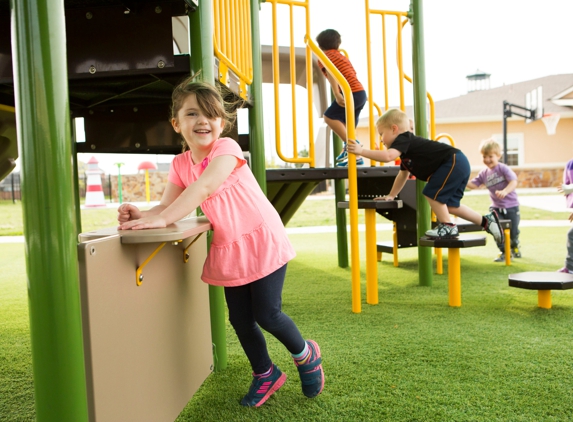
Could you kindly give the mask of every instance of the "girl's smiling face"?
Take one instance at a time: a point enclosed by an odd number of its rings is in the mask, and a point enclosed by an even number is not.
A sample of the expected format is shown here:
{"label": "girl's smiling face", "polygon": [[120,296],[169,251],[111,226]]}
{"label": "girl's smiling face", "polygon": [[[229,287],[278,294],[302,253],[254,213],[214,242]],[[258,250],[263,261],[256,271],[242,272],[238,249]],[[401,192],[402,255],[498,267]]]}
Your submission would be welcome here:
{"label": "girl's smiling face", "polygon": [[185,100],[177,113],[177,117],[172,119],[172,124],[175,131],[182,135],[194,156],[205,152],[208,153],[211,149],[213,144],[220,136],[223,130],[225,124],[223,119],[219,117],[213,118],[208,118],[200,108],[195,94],[190,94]]}

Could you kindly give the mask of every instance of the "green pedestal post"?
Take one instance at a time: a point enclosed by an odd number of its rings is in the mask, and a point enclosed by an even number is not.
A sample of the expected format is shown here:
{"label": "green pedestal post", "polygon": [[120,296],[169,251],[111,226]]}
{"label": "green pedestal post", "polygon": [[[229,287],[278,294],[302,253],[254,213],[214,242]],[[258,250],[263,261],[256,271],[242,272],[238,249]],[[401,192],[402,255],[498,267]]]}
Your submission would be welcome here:
{"label": "green pedestal post", "polygon": [[122,182],[121,171],[120,169],[123,164],[124,166],[124,163],[115,163],[116,166],[117,164],[118,170],[118,200],[119,204],[122,204],[123,202],[122,191]]}
{"label": "green pedestal post", "polygon": [[252,108],[249,109],[249,135],[250,143],[249,147],[251,164],[250,162],[251,169],[261,188],[266,195],[266,170],[264,140],[263,107],[262,82],[262,62],[260,41],[259,20],[259,0],[251,0],[251,26],[253,69],[253,81],[251,85]]}
{"label": "green pedestal post", "polygon": [[[200,77],[202,81],[215,85],[214,62],[213,25],[213,4],[209,1],[201,1],[196,11],[189,13],[190,25],[191,69],[193,74],[201,71]],[[225,369],[227,365],[226,330],[225,321],[225,304],[223,287],[217,286],[209,286],[209,290],[211,319],[211,332],[212,336],[215,368],[216,371]],[[209,246],[211,238],[209,235],[208,244]]]}
{"label": "green pedestal post", "polygon": [[72,161],[69,100],[68,91],[64,2],[47,0],[10,1],[11,10],[14,81],[18,135],[21,147],[22,201],[28,283],[28,293],[36,421],[81,422],[88,420],[88,414],[80,302],[76,229],[77,231]]}
{"label": "green pedestal post", "polygon": [[[415,129],[417,136],[428,138],[427,128],[426,101],[425,66],[423,24],[423,15],[422,0],[411,0],[409,16],[412,26],[413,74],[414,100]],[[430,209],[429,204],[422,193],[425,183],[417,179],[416,184],[417,210],[417,221],[418,225],[417,232],[418,238],[424,236],[426,231],[430,229],[431,225],[430,218]],[[433,281],[431,248],[418,246],[419,276],[419,284],[423,286],[431,286]]]}
{"label": "green pedestal post", "polygon": [[[349,266],[348,243],[346,209],[342,209],[337,207],[338,202],[346,201],[346,179],[336,179],[334,183],[335,200],[336,216],[337,235],[338,257],[338,265],[342,268],[346,268]],[[342,149],[343,141],[332,131],[333,143],[333,163],[336,157]]]}

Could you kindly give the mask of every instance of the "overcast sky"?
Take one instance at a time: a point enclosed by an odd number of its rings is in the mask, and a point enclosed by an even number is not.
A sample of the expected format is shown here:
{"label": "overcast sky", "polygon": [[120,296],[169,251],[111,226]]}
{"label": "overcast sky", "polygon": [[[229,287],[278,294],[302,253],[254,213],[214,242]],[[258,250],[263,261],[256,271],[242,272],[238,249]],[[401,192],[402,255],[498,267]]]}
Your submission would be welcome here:
{"label": "overcast sky", "polygon": [[[571,56],[571,19],[573,15],[573,0],[545,0],[539,3],[528,0],[425,0],[423,4],[426,87],[436,101],[467,94],[467,76],[479,70],[491,74],[490,87],[495,87],[555,74],[573,73],[573,60]],[[367,83],[366,59],[365,8],[362,0],[310,0],[312,40],[322,29],[333,28],[342,34],[342,48],[347,51],[361,81]],[[116,162],[123,162],[122,173],[136,173],[138,164],[143,160],[168,161],[170,156],[108,155],[96,155],[104,171],[117,174]],[[374,65],[374,100],[383,107],[383,92],[381,74],[380,18],[374,17],[372,21],[372,53]],[[261,3],[261,42],[268,45],[271,41],[271,3]],[[370,9],[405,11],[409,8],[410,0],[370,0]],[[389,72],[392,78],[395,73],[395,31],[391,20],[387,25]],[[288,8],[279,6],[279,45],[288,45]],[[410,23],[403,30],[405,72],[411,76],[411,50]],[[295,36],[295,45],[304,47],[304,28],[302,12],[296,12],[295,25],[299,35]],[[397,80],[390,79],[391,105],[395,105]],[[271,119],[272,99],[265,102],[265,120]],[[302,122],[297,125],[302,135],[307,130]],[[82,154],[79,159],[87,162],[92,154]],[[406,104],[412,104],[411,96],[406,96]],[[284,136],[286,142],[290,137]]]}
{"label": "overcast sky", "polygon": [[[573,60],[570,53],[572,44],[571,31],[571,19],[573,15],[573,0],[545,0],[540,2],[523,0],[425,0],[423,4],[426,81],[427,89],[436,100],[455,97],[467,93],[466,75],[474,73],[478,69],[491,74],[491,87],[514,83],[555,74],[573,73]],[[359,0],[350,1],[334,0],[311,0],[311,30],[313,39],[322,29],[333,28],[341,32],[343,39],[342,48],[347,50],[362,80],[366,83],[365,22],[364,2]],[[408,11],[410,0],[370,0],[370,9]],[[410,25],[406,24],[404,31],[405,54],[410,52]],[[372,18],[371,26],[375,25],[377,18]],[[373,55],[379,55],[380,51],[376,52],[373,47]],[[375,33],[372,38],[373,42],[377,42]]]}

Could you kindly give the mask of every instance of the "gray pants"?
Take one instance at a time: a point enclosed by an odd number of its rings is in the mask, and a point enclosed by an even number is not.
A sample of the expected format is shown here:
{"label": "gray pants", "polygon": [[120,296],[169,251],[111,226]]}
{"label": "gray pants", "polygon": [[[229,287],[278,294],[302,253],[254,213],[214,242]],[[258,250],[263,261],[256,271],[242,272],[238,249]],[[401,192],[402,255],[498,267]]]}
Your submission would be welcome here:
{"label": "gray pants", "polygon": [[567,255],[565,261],[565,265],[569,270],[573,271],[573,227],[572,225],[567,234]]}
{"label": "gray pants", "polygon": [[[520,213],[519,206],[508,208],[502,208],[490,207],[490,210],[495,210],[498,214],[499,220],[511,220],[510,239],[510,245],[511,249],[519,246],[519,233]],[[506,251],[505,250],[503,244],[497,243],[498,248],[502,253]]]}

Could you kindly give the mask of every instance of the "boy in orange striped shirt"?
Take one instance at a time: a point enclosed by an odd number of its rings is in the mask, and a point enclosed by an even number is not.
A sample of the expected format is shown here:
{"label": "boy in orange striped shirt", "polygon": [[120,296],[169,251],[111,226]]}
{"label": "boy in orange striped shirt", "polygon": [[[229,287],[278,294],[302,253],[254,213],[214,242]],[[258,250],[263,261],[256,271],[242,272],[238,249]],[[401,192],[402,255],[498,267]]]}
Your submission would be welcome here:
{"label": "boy in orange striped shirt", "polygon": [[[328,29],[321,32],[316,38],[316,40],[320,48],[341,73],[349,84],[354,100],[355,121],[353,125],[357,126],[360,113],[366,102],[367,98],[366,93],[362,85],[356,76],[356,72],[348,58],[341,53],[338,49],[341,43],[341,36],[336,30]],[[324,113],[324,122],[344,141],[344,146],[343,150],[336,158],[336,167],[346,167],[348,164],[348,158],[346,146],[347,138],[345,100],[341,89],[335,78],[328,72],[323,64],[319,61],[319,65],[331,85],[335,100]],[[363,164],[362,156],[355,159],[358,165]]]}

